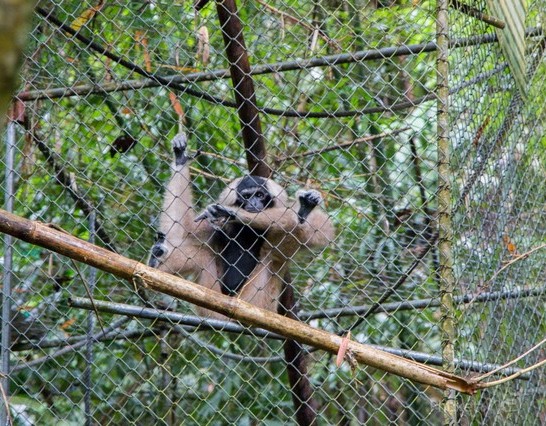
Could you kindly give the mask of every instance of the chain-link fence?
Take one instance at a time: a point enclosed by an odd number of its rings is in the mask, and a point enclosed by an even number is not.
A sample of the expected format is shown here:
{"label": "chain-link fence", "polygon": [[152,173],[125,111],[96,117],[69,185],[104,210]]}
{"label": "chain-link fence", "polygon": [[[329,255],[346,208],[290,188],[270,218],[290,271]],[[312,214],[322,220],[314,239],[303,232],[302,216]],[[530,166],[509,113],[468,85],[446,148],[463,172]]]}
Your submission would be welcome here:
{"label": "chain-link fence", "polygon": [[[288,345],[278,336],[220,320],[203,324],[191,304],[172,304],[125,280],[8,236],[3,247],[2,395],[3,421],[15,424],[308,424],[315,421],[322,424],[546,424],[545,369],[521,370],[545,359],[542,347],[500,372],[496,370],[543,340],[545,331],[546,142],[544,0],[500,2],[498,8],[488,8],[486,2],[327,0],[254,0],[214,2],[77,2],[66,0],[38,5],[22,72],[23,80],[1,149],[6,210],[45,223],[146,264],[159,232],[167,233],[167,244],[182,246],[187,263],[199,258],[180,238],[198,238],[177,228],[164,229],[165,188],[181,157],[173,163],[172,138],[181,131],[188,135],[187,154],[201,153],[185,165],[192,176],[187,188],[166,191],[192,192],[197,214],[216,201],[228,183],[250,171],[268,174],[295,199],[298,188],[317,189],[325,202],[307,217],[326,212],[336,231],[325,244],[289,257],[290,268],[270,266],[271,281],[283,288],[280,312],[318,327],[414,360],[449,369],[468,377],[495,372],[488,380],[510,379],[469,396],[455,395],[349,361],[338,367],[335,356],[306,346]],[[214,230],[209,233],[209,264],[180,275],[195,282],[209,272],[218,291],[224,283],[219,270],[228,267]],[[262,268],[273,231],[267,228],[249,239],[262,241],[259,249],[243,245],[249,238],[228,234],[244,246],[240,252],[253,268]],[[290,251],[297,239],[276,246]],[[169,211],[173,224],[184,219]],[[209,216],[202,223],[219,227]]]}

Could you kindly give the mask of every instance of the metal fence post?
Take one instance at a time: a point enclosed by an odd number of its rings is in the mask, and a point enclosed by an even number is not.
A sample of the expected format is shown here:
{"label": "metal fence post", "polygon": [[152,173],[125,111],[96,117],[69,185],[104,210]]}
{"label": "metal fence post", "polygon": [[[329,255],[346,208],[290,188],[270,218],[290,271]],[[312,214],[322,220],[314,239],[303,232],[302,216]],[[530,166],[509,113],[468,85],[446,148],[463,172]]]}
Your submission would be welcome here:
{"label": "metal fence post", "polygon": [[[12,249],[13,239],[10,235],[4,234],[4,274],[2,294],[2,313],[0,354],[1,366],[0,386],[6,398],[9,394],[9,381],[10,351],[11,303],[12,265],[13,253]],[[5,167],[5,199],[4,203],[6,211],[13,212],[14,188],[14,162],[16,139],[15,122],[10,121],[7,126],[6,138]],[[0,425],[7,425],[9,416],[7,401],[0,403]]]}

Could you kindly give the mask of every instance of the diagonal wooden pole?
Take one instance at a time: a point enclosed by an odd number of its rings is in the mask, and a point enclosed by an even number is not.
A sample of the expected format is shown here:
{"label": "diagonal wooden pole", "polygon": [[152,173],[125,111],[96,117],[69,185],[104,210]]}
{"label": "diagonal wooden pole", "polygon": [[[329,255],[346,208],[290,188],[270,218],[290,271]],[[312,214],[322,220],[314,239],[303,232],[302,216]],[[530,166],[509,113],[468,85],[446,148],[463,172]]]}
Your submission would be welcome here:
{"label": "diagonal wooden pole", "polygon": [[220,313],[248,325],[254,325],[279,334],[287,338],[336,354],[338,353],[342,344],[346,344],[346,353],[351,355],[358,362],[408,379],[412,381],[444,389],[451,389],[470,394],[474,393],[479,386],[464,378],[384,352],[378,349],[352,341],[346,342],[343,337],[312,327],[306,324],[254,306],[239,299],[230,297],[198,285],[189,281],[147,266],[75,237],[63,231],[38,222],[28,220],[0,209],[0,232],[6,233],[27,242],[35,244],[120,277],[137,283],[153,290],[158,291]]}

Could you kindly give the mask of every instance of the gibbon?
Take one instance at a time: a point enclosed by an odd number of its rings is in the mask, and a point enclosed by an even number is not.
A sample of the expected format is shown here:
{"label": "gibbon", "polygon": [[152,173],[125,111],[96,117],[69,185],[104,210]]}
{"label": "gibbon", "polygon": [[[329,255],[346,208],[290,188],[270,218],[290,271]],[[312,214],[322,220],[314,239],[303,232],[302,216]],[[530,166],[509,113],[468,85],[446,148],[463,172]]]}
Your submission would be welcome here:
{"label": "gibbon", "polygon": [[[289,200],[286,191],[272,180],[254,176],[244,176],[233,181],[222,191],[216,203],[209,205],[198,216],[194,210],[190,179],[189,162],[192,158],[186,154],[187,140],[185,134],[178,134],[172,141],[174,160],[172,167],[172,175],[165,192],[157,239],[151,250],[149,266],[177,275],[195,274],[195,281],[199,284],[229,296],[238,297],[258,307],[276,312],[284,275],[295,254],[302,249],[325,247],[334,237],[334,228],[327,214],[317,206],[323,201],[317,190],[299,190],[296,194],[297,201]],[[197,308],[199,314],[210,318],[225,319],[223,315],[201,308]]]}

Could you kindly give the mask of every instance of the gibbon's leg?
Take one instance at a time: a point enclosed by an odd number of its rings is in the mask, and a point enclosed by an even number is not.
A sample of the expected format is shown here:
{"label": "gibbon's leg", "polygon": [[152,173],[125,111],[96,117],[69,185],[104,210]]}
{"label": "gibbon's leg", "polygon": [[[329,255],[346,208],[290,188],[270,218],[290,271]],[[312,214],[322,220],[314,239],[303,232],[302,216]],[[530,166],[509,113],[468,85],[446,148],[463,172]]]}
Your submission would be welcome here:
{"label": "gibbon's leg", "polygon": [[281,271],[284,265],[288,266],[288,262],[279,263],[274,260],[272,251],[262,253],[261,259],[248,279],[243,285],[236,297],[248,302],[258,307],[271,311],[276,312],[280,294],[281,293],[283,272]]}
{"label": "gibbon's leg", "polygon": [[[206,243],[212,232],[209,224],[205,223],[196,224],[194,220],[195,214],[193,207],[189,166],[190,157],[186,154],[187,139],[185,134],[177,134],[172,141],[174,160],[172,167],[172,175],[165,192],[157,239],[151,251],[149,265],[173,274],[188,272],[199,272],[210,265],[212,254]],[[203,240],[198,239],[199,235]]]}

